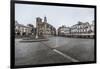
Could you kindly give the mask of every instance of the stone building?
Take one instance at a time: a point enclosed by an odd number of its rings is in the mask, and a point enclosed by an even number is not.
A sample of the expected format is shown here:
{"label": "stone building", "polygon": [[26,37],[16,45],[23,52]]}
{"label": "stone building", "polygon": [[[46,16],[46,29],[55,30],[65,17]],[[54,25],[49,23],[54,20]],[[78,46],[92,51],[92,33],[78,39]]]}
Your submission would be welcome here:
{"label": "stone building", "polygon": [[58,35],[61,36],[66,36],[70,35],[71,31],[70,27],[65,27],[67,26],[63,25],[62,26],[58,28]]}
{"label": "stone building", "polygon": [[23,24],[19,24],[16,20],[15,22],[15,35],[16,37],[20,37],[32,35],[32,27],[21,25]]}
{"label": "stone building", "polygon": [[71,34],[85,34],[90,32],[91,28],[90,24],[87,22],[86,23],[78,22],[79,23],[72,26],[71,27]]}
{"label": "stone building", "polygon": [[72,26],[71,27],[71,35],[77,37],[82,37],[93,38],[94,36],[94,23],[90,24],[88,22],[82,23],[84,22],[77,22],[79,23]]}
{"label": "stone building", "polygon": [[41,21],[43,20],[39,17],[37,17],[36,20],[36,38],[40,38],[45,37],[51,35],[55,35],[56,33],[56,29],[51,25],[47,22],[47,18],[45,17],[44,16],[44,21]]}
{"label": "stone building", "polygon": [[92,24],[90,24],[87,22],[84,23],[79,21],[78,23],[70,27],[68,27],[64,26],[64,25],[58,28],[58,35],[60,36],[64,35],[63,36],[78,37],[82,37],[93,38],[94,36],[94,31],[95,33],[94,26],[94,21],[92,21]]}
{"label": "stone building", "polygon": [[94,21],[92,21],[91,28],[92,33],[94,34],[95,30],[94,26],[94,24],[95,26]]}

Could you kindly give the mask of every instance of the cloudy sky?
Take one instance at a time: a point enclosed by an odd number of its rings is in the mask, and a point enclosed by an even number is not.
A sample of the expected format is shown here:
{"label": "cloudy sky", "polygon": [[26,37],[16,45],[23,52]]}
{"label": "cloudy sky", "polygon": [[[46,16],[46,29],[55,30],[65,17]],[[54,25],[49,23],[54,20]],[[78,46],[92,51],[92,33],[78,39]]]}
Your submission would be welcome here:
{"label": "cloudy sky", "polygon": [[72,7],[68,7],[52,6],[39,5],[23,4],[15,4],[15,20],[17,20],[20,24],[24,24],[25,25],[29,24],[29,23],[34,25],[35,27],[36,23],[36,17],[41,17],[43,19],[46,15],[47,19],[47,22],[55,27],[56,29],[60,26],[65,25],[70,27],[71,26],[75,24],[79,21],[83,22],[87,22],[91,23],[94,19],[94,8],[86,8]]}

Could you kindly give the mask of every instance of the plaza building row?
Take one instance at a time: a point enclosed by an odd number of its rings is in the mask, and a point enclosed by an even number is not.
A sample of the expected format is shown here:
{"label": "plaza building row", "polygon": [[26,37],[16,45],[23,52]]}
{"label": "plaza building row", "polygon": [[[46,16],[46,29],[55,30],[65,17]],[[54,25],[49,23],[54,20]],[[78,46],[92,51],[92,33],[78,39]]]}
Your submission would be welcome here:
{"label": "plaza building row", "polygon": [[50,24],[47,22],[47,18],[45,16],[43,21],[42,18],[38,17],[36,19],[36,26],[35,28],[33,24],[29,24],[26,26],[19,23],[17,22],[19,21],[15,21],[15,36],[18,37],[22,37],[31,36],[35,38],[41,38],[48,37],[54,35],[52,36],[56,35],[56,31],[55,27],[54,27]]}
{"label": "plaza building row", "polygon": [[70,35],[71,33],[71,28],[69,27],[64,26],[66,25],[62,25],[62,26],[58,28],[58,36]]}
{"label": "plaza building row", "polygon": [[33,25],[31,24],[29,24],[26,26],[22,24],[19,24],[18,21],[15,21],[15,37],[26,37],[34,34],[34,29],[35,29]]}
{"label": "plaza building row", "polygon": [[93,38],[94,36],[94,31],[95,33],[94,26],[94,22],[93,20],[91,24],[87,22],[84,23],[79,21],[78,23],[70,27],[68,27],[64,26],[64,25],[58,28],[58,35],[61,36],[65,36],[78,37],[82,37]]}

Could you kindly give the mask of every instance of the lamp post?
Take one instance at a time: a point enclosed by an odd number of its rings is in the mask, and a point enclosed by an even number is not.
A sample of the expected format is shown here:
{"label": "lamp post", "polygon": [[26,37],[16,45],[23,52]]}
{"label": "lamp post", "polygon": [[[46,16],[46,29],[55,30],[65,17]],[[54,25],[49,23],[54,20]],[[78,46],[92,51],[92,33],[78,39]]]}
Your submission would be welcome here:
{"label": "lamp post", "polygon": [[35,38],[38,39],[38,26],[36,22],[36,34]]}

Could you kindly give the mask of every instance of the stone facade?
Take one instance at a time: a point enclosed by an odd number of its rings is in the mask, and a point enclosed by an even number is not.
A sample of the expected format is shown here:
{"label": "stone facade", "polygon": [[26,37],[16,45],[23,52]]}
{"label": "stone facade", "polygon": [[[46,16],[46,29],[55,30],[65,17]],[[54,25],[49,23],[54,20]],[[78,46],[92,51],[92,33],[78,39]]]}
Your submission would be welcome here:
{"label": "stone facade", "polygon": [[94,21],[92,21],[91,28],[92,33],[94,34],[95,31],[94,28],[95,30],[94,26],[94,24],[95,26]]}
{"label": "stone facade", "polygon": [[36,27],[37,31],[36,32],[36,36],[37,38],[42,37],[44,37],[50,35],[55,35],[56,33],[56,29],[51,25],[47,22],[47,18],[45,17],[44,16],[44,21],[41,21],[43,20],[39,17],[37,17],[36,20]]}
{"label": "stone facade", "polygon": [[86,23],[78,22],[78,24],[73,25],[71,28],[71,34],[87,34],[94,33],[94,23],[90,24],[87,22]]}
{"label": "stone facade", "polygon": [[58,35],[68,36],[71,32],[71,29],[70,28],[63,25],[64,26],[59,27],[58,30]]}
{"label": "stone facade", "polygon": [[82,34],[89,33],[89,32],[91,29],[91,27],[89,23],[87,21],[86,23],[78,22],[78,24],[73,25],[71,28],[71,34]]}
{"label": "stone facade", "polygon": [[92,21],[92,24],[91,24],[87,22],[84,23],[79,21],[78,23],[70,27],[62,26],[58,28],[58,35],[70,36],[74,37],[72,36],[79,37],[92,37],[93,39],[94,35],[94,31],[95,33],[94,26],[94,21]]}
{"label": "stone facade", "polygon": [[33,31],[32,33],[32,27],[21,25],[23,24],[19,24],[16,20],[15,22],[15,36],[19,36],[17,37],[22,36],[27,36],[32,35]]}

